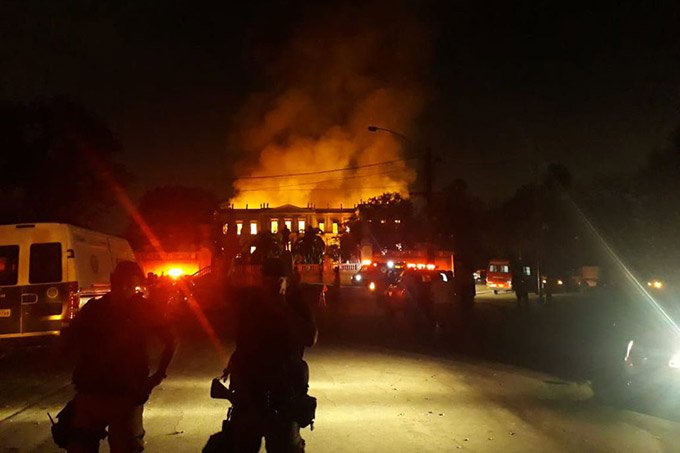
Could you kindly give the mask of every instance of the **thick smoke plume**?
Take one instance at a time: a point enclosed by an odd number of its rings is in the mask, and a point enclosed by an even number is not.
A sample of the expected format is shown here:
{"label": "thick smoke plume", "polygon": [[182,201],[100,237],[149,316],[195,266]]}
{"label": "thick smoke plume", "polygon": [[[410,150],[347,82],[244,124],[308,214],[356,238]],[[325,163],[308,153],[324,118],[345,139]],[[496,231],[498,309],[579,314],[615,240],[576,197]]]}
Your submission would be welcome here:
{"label": "thick smoke plume", "polygon": [[[426,95],[422,82],[429,52],[429,40],[422,24],[397,6],[397,1],[341,10],[317,11],[298,25],[292,36],[263,70],[270,90],[250,96],[240,116],[233,139],[236,147],[244,152],[244,157],[236,167],[235,196],[231,201],[239,208],[248,203],[252,208],[266,202],[272,207],[289,203],[304,207],[311,203],[319,207],[344,205],[349,206],[388,191],[395,191],[407,196],[409,185],[415,181],[417,160],[399,160],[413,155],[416,150],[388,133],[372,133],[367,130],[368,125],[378,125],[409,134],[423,107]],[[354,170],[274,178],[261,178],[271,175],[310,173],[346,167]],[[370,166],[365,165],[396,160],[390,164]]]}

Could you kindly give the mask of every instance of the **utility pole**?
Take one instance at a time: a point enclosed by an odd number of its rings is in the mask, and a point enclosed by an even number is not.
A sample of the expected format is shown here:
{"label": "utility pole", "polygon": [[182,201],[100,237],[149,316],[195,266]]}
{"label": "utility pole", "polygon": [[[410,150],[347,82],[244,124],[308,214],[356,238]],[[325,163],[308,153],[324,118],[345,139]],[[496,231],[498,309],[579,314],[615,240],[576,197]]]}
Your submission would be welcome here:
{"label": "utility pole", "polygon": [[427,240],[428,244],[427,249],[427,258],[428,262],[434,262],[435,258],[433,243],[433,228],[432,224],[433,212],[433,201],[434,169],[434,161],[431,148],[427,147],[424,152],[422,165],[423,165],[424,192],[423,194],[425,199],[427,220],[426,224]]}
{"label": "utility pole", "polygon": [[431,213],[432,203],[432,189],[434,182],[434,163],[432,155],[431,148],[427,147],[423,154],[423,163],[424,191],[424,195],[426,203],[428,215]]}
{"label": "utility pole", "polygon": [[[425,203],[425,212],[428,218],[426,224],[426,236],[428,245],[427,250],[427,256],[428,260],[434,262],[433,231],[432,225],[433,209],[433,190],[435,175],[435,171],[434,164],[440,160],[433,156],[431,148],[427,146],[422,153],[421,162],[421,167],[423,183],[423,192],[412,192],[411,195],[423,196]],[[413,146],[413,141],[405,135],[399,132],[386,128],[375,126],[368,126],[368,131],[373,132],[382,131],[390,134],[402,141],[405,145]]]}

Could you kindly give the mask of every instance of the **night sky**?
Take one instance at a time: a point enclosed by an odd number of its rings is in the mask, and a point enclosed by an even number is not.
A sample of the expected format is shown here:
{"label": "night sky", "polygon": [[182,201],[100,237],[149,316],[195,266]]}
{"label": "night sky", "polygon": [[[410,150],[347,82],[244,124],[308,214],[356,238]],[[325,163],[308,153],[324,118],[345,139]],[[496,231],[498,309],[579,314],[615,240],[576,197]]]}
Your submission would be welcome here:
{"label": "night sky", "polygon": [[[416,35],[407,32],[393,46],[370,56],[361,71],[379,70],[384,59],[399,59],[402,46],[422,45],[423,58],[405,63],[416,67],[379,75],[387,83],[406,81],[421,88],[423,106],[406,131],[421,146],[431,146],[444,162],[439,167],[439,186],[456,176],[466,179],[475,192],[487,198],[504,196],[513,188],[532,179],[537,166],[554,161],[564,162],[579,180],[586,181],[598,175],[630,171],[643,164],[647,152],[664,145],[670,132],[680,123],[680,9],[675,2],[534,2],[530,1],[352,2],[253,1],[244,3],[155,2],[142,0],[125,2],[49,1],[10,1],[0,3],[0,97],[25,101],[38,96],[67,95],[103,117],[121,140],[124,150],[120,158],[137,176],[136,196],[144,189],[171,183],[202,186],[226,195],[234,162],[244,156],[236,139],[244,112],[258,93],[276,93],[301,70],[291,71],[280,56],[291,55],[290,39],[301,35],[311,40],[324,38],[303,30],[326,29],[349,38],[372,27],[378,34],[404,19],[418,24]],[[312,74],[316,69],[314,61],[303,60]],[[358,31],[349,24],[357,17]]]}

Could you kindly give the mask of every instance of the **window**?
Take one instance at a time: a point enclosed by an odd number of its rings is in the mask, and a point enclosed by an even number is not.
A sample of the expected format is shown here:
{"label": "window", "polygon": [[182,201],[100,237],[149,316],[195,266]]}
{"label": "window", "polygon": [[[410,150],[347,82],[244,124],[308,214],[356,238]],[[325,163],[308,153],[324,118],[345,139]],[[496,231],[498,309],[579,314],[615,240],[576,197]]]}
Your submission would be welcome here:
{"label": "window", "polygon": [[528,266],[523,266],[522,269],[522,273],[527,276],[530,276],[531,274],[531,268]]}
{"label": "window", "polygon": [[250,234],[253,235],[257,235],[258,226],[256,221],[251,221],[250,224]]}
{"label": "window", "polygon": [[323,221],[319,221],[318,224],[318,228],[322,233],[325,232],[325,223]]}
{"label": "window", "polygon": [[225,223],[222,228],[222,231],[224,235],[228,234],[229,228],[229,227],[228,223]]}
{"label": "window", "polygon": [[274,234],[278,233],[278,219],[272,219],[271,222],[271,233],[275,233]]}
{"label": "window", "polygon": [[29,268],[29,284],[40,283],[60,282],[62,279],[62,252],[60,243],[38,243],[31,245],[30,249]]}
{"label": "window", "polygon": [[18,269],[19,247],[18,245],[12,245],[10,246],[0,246],[0,286],[11,285],[16,285],[18,280]]}
{"label": "window", "polygon": [[286,227],[289,231],[292,231],[292,220],[287,219],[284,223]]}
{"label": "window", "polygon": [[334,234],[338,234],[339,231],[339,227],[338,222],[333,222],[332,225],[332,233]]}
{"label": "window", "polygon": [[239,221],[236,223],[237,231],[237,235],[241,235],[242,233],[243,226],[243,222]]}
{"label": "window", "polygon": [[504,265],[490,264],[489,267],[489,272],[506,273],[510,273],[509,265]]}
{"label": "window", "polygon": [[298,220],[298,230],[302,232],[305,231],[305,220]]}

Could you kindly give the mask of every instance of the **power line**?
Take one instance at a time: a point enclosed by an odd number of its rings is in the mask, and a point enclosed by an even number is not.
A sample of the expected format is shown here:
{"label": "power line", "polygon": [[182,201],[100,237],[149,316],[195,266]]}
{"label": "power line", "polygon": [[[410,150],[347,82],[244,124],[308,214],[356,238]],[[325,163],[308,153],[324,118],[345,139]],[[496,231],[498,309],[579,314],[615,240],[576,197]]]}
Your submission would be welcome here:
{"label": "power line", "polygon": [[327,179],[323,180],[307,182],[302,182],[293,184],[278,186],[271,186],[240,190],[239,192],[247,192],[267,190],[280,190],[286,188],[294,188],[303,186],[307,186],[348,180],[352,179],[376,177],[404,171],[404,169],[394,169],[377,173],[356,175],[338,178]]}
{"label": "power line", "polygon": [[[326,191],[336,191],[339,189],[335,188],[289,188],[287,189],[281,189],[280,192],[295,191],[312,191],[312,192],[321,190]],[[376,189],[389,189],[395,186],[373,186],[371,187],[357,186],[357,190],[363,191],[367,189],[371,190]]]}
{"label": "power line", "polygon": [[354,170],[385,165],[412,160],[418,158],[418,156],[413,156],[404,158],[374,163],[370,164],[353,166],[327,170],[323,170],[311,172],[292,173],[271,175],[251,176],[235,178],[237,180],[273,179],[276,178],[303,176],[307,176]]}

